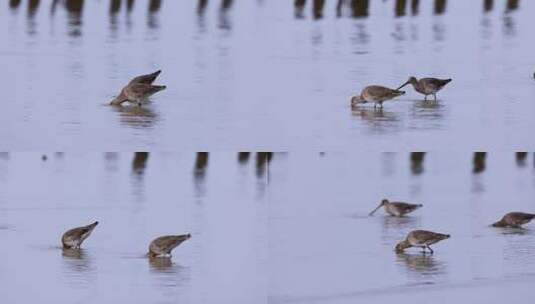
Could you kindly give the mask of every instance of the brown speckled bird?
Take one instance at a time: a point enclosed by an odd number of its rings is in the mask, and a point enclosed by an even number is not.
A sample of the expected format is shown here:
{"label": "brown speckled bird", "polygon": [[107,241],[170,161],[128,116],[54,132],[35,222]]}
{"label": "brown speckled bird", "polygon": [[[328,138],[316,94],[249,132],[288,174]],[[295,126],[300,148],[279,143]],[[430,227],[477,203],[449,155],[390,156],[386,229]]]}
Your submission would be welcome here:
{"label": "brown speckled bird", "polygon": [[63,248],[68,249],[80,249],[81,245],[87,237],[91,234],[94,229],[98,224],[98,221],[86,226],[74,228],[69,230],[63,234],[62,239]]}
{"label": "brown speckled bird", "polygon": [[421,230],[410,231],[405,240],[402,241],[396,245],[395,250],[398,253],[402,253],[406,249],[412,247],[418,247],[422,248],[425,254],[425,249],[429,249],[430,253],[432,254],[435,252],[429,247],[432,245],[442,240],[450,238],[450,235]]}
{"label": "brown speckled bird", "polygon": [[491,225],[494,227],[504,227],[517,228],[521,228],[521,225],[528,223],[535,218],[535,214],[524,213],[520,212],[512,212],[503,216],[501,220]]}
{"label": "brown speckled bird", "polygon": [[378,104],[381,109],[383,106],[383,102],[393,99],[406,93],[403,91],[395,90],[385,87],[376,85],[372,85],[364,88],[360,95],[354,96],[351,99],[351,106],[357,106],[360,104],[370,103],[374,102],[374,109]]}
{"label": "brown speckled bird", "polygon": [[191,238],[191,234],[186,234],[184,235],[172,235],[159,237],[155,239],[150,243],[148,255],[150,257],[171,257],[171,251],[183,242]]}
{"label": "brown speckled bird", "polygon": [[129,101],[130,102],[137,103],[138,106],[141,106],[142,102],[144,101],[154,94],[162,90],[166,89],[166,86],[153,85],[152,83],[154,82],[161,72],[161,70],[154,72],[155,73],[139,76],[134,78],[123,88],[118,96],[110,102],[110,105],[120,105],[125,102]]}
{"label": "brown speckled bird", "polygon": [[370,216],[374,214],[379,208],[384,207],[385,210],[389,215],[397,217],[401,217],[405,215],[406,214],[410,213],[417,209],[422,207],[424,205],[420,204],[413,204],[402,202],[389,202],[387,199],[383,199],[377,208],[376,208],[369,214]]}
{"label": "brown speckled bird", "polygon": [[418,93],[425,95],[425,100],[427,101],[427,95],[433,95],[435,101],[437,100],[436,93],[445,87],[449,83],[453,80],[451,79],[447,79],[427,78],[423,78],[419,80],[415,77],[411,76],[408,81],[398,88],[399,90],[409,84],[411,84]]}

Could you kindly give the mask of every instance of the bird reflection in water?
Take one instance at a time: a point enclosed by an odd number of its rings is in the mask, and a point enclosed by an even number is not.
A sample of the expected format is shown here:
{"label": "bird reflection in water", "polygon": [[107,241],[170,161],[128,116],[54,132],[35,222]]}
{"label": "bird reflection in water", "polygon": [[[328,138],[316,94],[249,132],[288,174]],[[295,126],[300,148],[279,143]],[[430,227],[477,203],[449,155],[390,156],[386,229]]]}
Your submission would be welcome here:
{"label": "bird reflection in water", "polygon": [[522,227],[512,228],[514,227],[508,227],[504,228],[501,228],[498,232],[505,236],[512,235],[533,235],[534,233],[535,232],[530,229]]}
{"label": "bird reflection in water", "polygon": [[149,259],[149,263],[151,267],[151,271],[152,270],[159,272],[167,272],[172,269],[173,263],[171,258],[167,257],[150,257]]}
{"label": "bird reflection in water", "polygon": [[93,265],[90,253],[83,249],[62,249],[63,263],[63,273],[70,286],[81,288],[87,288],[91,283],[95,281],[96,273],[96,267]]}
{"label": "bird reflection in water", "polygon": [[158,114],[152,110],[148,107],[128,106],[115,106],[111,108],[113,108],[119,115],[120,120],[122,124],[130,127],[137,128],[152,128],[158,121]]}
{"label": "bird reflection in water", "polygon": [[405,272],[412,276],[418,280],[425,280],[422,282],[417,282],[423,284],[435,283],[435,281],[430,282],[426,280],[430,277],[439,277],[445,275],[447,271],[447,265],[443,262],[437,259],[434,255],[424,254],[419,253],[417,254],[400,253],[396,254],[397,264],[404,268]]}
{"label": "bird reflection in water", "polygon": [[173,262],[171,258],[148,258],[150,270],[149,268],[150,273],[153,277],[153,282],[154,286],[166,294],[167,297],[175,299],[179,296],[181,292],[180,287],[189,285],[190,279],[190,274],[189,267],[182,266]]}
{"label": "bird reflection in water", "polygon": [[414,230],[418,228],[420,224],[420,220],[419,217],[413,216],[396,217],[390,216],[382,216],[381,230],[382,228],[382,235],[381,240],[384,245],[390,245],[400,239],[404,237],[402,231]]}
{"label": "bird reflection in water", "polygon": [[376,109],[368,108],[357,106],[352,106],[352,115],[359,118],[367,124],[373,133],[385,133],[389,131],[395,130],[400,128],[400,121],[396,113],[386,111],[382,109]]}
{"label": "bird reflection in water", "polygon": [[427,130],[432,129],[440,129],[443,127],[443,123],[447,108],[447,107],[440,102],[426,102],[421,100],[417,100],[411,107],[410,116],[415,123],[411,125],[413,129],[423,129]]}

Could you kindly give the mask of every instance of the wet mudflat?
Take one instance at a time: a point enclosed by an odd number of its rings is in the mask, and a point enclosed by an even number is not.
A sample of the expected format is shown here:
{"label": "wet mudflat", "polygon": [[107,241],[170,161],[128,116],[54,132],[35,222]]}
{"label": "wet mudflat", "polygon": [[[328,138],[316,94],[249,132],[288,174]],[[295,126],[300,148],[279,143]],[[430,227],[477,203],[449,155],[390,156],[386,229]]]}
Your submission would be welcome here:
{"label": "wet mudflat", "polygon": [[[530,1],[237,1],[117,1],[9,1],[0,11],[0,65],[5,71],[0,77],[3,89],[0,137],[2,150],[147,150],[198,150],[247,148],[279,150],[296,149],[353,149],[396,150],[400,146],[422,150],[448,148],[454,143],[467,149],[490,149],[507,146],[533,150],[535,144],[529,131],[535,128],[535,83],[532,77],[535,67],[531,59],[535,46],[532,38],[534,2]],[[453,82],[441,93],[437,104],[422,102],[423,97],[411,91],[379,112],[367,107],[351,110],[348,99],[366,85],[379,84],[396,87],[411,75],[453,78]],[[159,69],[164,71],[159,81],[169,88],[152,97],[152,104],[140,109],[134,107],[112,108],[106,105],[131,78]]]}
{"label": "wet mudflat", "polygon": [[[251,154],[215,153],[155,153],[134,155],[130,153],[47,154],[45,160],[37,153],[3,153],[0,158],[0,234],[4,244],[0,249],[0,284],[4,300],[10,303],[25,303],[37,299],[62,303],[109,303],[141,301],[151,303],[350,303],[357,301],[383,303],[415,299],[421,302],[472,299],[476,304],[502,296],[507,299],[520,300],[526,296],[535,282],[535,229],[533,223],[522,230],[490,228],[490,224],[509,211],[534,211],[535,169],[533,154],[439,152],[424,154],[325,153]],[[411,230],[421,228],[451,234],[451,238],[433,246],[436,254],[423,256],[416,248],[398,256],[392,247]],[[172,233],[192,233],[192,238],[175,249],[172,260],[150,261],[144,257],[149,241],[156,236]],[[99,225],[77,254],[61,251],[60,237],[64,230],[99,219]],[[372,218],[367,215],[384,198],[425,204],[407,218],[388,218],[381,209]]]}

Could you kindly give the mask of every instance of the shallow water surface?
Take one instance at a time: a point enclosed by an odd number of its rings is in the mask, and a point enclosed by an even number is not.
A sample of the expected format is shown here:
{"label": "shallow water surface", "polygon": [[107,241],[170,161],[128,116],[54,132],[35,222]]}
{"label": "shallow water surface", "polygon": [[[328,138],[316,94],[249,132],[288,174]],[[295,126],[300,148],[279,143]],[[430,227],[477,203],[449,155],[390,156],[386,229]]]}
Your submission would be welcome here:
{"label": "shallow water surface", "polygon": [[[203,1],[165,1],[153,0],[123,1],[44,0],[40,1],[11,1],[0,10],[0,64],[4,69],[0,81],[4,87],[0,134],[2,150],[147,150],[203,150],[244,148],[280,150],[306,148],[333,150],[365,147],[378,150],[397,150],[399,146],[421,150],[447,148],[454,143],[467,149],[489,149],[506,146],[533,150],[535,143],[529,130],[535,129],[535,91],[532,30],[535,26],[533,1],[410,1],[366,1]],[[369,107],[351,110],[348,99],[366,85],[379,84],[396,87],[410,76],[452,77],[454,81],[440,94],[438,103],[423,103],[422,97],[411,90],[395,102],[387,103],[381,112]],[[164,71],[157,83],[167,84],[168,89],[154,96],[151,104],[142,109],[130,108],[114,109],[106,105],[132,77],[157,69]]]}
{"label": "shallow water surface", "polygon": [[[177,303],[353,303],[360,301],[381,303],[404,302],[428,303],[431,298],[439,303],[470,298],[475,303],[484,303],[488,294],[495,294],[490,300],[520,300],[530,294],[535,280],[535,228],[533,222],[523,230],[490,228],[490,224],[509,211],[535,212],[535,166],[532,154],[493,153],[475,156],[469,153],[389,154],[352,153],[332,154],[291,153],[285,154],[209,153],[199,155],[167,153],[48,154],[46,158],[34,153],[11,153],[0,156],[0,237],[5,245],[0,250],[0,290],[6,303],[25,303],[36,301],[62,303]],[[426,229],[451,234],[451,239],[435,244],[435,255],[422,255],[417,248],[398,255],[392,249],[412,229]],[[172,259],[150,260],[144,257],[149,242],[157,235],[191,233],[193,237],[174,250]],[[383,198],[421,203],[425,206],[406,218],[388,218],[381,209],[372,218],[367,215]],[[67,229],[96,221],[100,223],[79,251],[61,251],[60,235]]]}

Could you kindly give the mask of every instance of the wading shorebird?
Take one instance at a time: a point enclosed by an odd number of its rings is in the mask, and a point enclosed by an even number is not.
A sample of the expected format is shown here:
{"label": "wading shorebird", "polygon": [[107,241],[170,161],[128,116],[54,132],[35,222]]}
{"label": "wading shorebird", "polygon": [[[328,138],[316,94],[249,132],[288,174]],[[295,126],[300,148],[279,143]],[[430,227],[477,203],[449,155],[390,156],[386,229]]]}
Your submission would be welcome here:
{"label": "wading shorebird", "polygon": [[402,241],[396,245],[395,250],[398,253],[402,253],[406,249],[412,247],[418,247],[422,248],[424,253],[426,252],[425,249],[429,249],[430,253],[432,254],[435,252],[429,247],[432,245],[442,240],[450,238],[450,235],[421,230],[410,231],[405,240]]}
{"label": "wading shorebird", "polygon": [[422,207],[424,205],[420,204],[413,204],[402,202],[390,202],[386,199],[383,199],[379,205],[378,207],[377,207],[371,212],[369,214],[371,217],[379,208],[384,207],[385,212],[392,216],[398,217],[402,217],[406,214],[410,213],[417,209]]}
{"label": "wading shorebird", "polygon": [[123,88],[118,96],[110,102],[110,105],[120,105],[125,102],[137,103],[138,106],[141,106],[142,102],[146,100],[151,96],[156,93],[165,89],[166,89],[166,86],[153,85],[152,83],[154,82],[161,72],[161,70],[154,72],[155,73],[139,76],[134,78]]}
{"label": "wading shorebird", "polygon": [[98,224],[98,221],[86,226],[74,228],[69,230],[63,234],[62,239],[63,249],[79,249],[84,240],[91,234],[94,229]]}
{"label": "wading shorebird", "polygon": [[433,95],[435,101],[437,100],[436,93],[443,89],[446,85],[452,81],[452,79],[447,79],[427,78],[423,78],[419,80],[415,77],[411,76],[404,84],[397,89],[397,91],[409,84],[413,86],[416,91],[424,95],[425,95],[425,101],[427,101],[427,95]]}
{"label": "wading shorebird", "polygon": [[381,109],[383,106],[383,102],[393,99],[406,93],[404,91],[394,90],[386,87],[375,85],[371,85],[373,86],[368,86],[363,89],[360,95],[354,96],[351,99],[351,105],[356,106],[360,104],[370,103],[374,102],[374,108],[376,108],[378,104]]}
{"label": "wading shorebird", "polygon": [[186,234],[184,235],[174,235],[158,237],[151,242],[149,247],[149,251],[147,255],[152,258],[157,257],[171,257],[171,251],[178,246],[183,242],[191,238],[191,234]]}
{"label": "wading shorebird", "polygon": [[535,218],[535,214],[531,214],[519,212],[512,212],[503,216],[501,220],[491,225],[494,227],[504,227],[517,228],[521,228],[521,225],[528,223]]}

